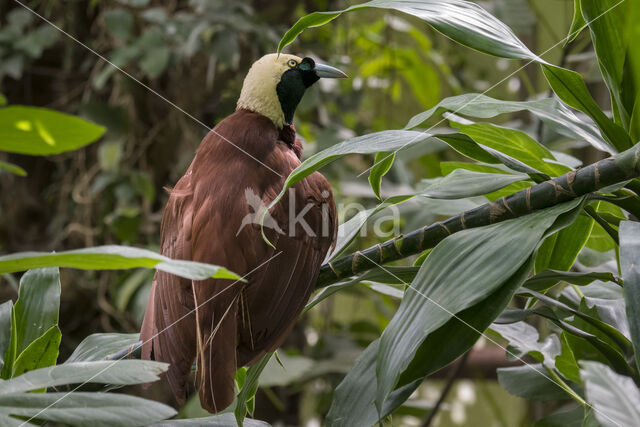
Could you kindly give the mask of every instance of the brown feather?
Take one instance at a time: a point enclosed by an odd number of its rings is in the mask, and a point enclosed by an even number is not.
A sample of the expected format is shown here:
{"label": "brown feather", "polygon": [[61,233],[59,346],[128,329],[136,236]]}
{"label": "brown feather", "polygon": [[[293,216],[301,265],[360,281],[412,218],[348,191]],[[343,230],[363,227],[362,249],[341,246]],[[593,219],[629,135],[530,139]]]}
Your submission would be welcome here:
{"label": "brown feather", "polygon": [[[197,358],[197,382],[202,406],[211,412],[218,412],[228,406],[234,399],[234,374],[237,367],[253,363],[264,354],[278,347],[290,331],[313,290],[321,263],[334,241],[337,230],[337,215],[329,185],[322,175],[316,172],[300,182],[269,212],[284,234],[267,228],[267,237],[277,246],[275,250],[264,242],[257,224],[243,224],[243,218],[254,213],[246,200],[247,188],[267,205],[280,191],[288,174],[300,164],[301,146],[292,125],[278,131],[269,118],[244,110],[240,110],[219,123],[204,139],[188,171],[172,191],[164,213],[162,229],[162,253],[170,257],[222,265],[241,275],[247,275],[248,283],[212,279],[192,282],[160,271],[156,276],[142,328],[143,358],[153,358],[172,364],[166,377],[179,404],[186,398],[187,380],[193,360]],[[311,204],[303,218],[309,226],[295,225],[290,231],[289,218],[289,197],[294,197],[296,215]],[[216,134],[221,134],[242,149],[235,148]],[[256,158],[281,175],[257,163]],[[196,306],[197,300],[197,316],[192,311]]]}

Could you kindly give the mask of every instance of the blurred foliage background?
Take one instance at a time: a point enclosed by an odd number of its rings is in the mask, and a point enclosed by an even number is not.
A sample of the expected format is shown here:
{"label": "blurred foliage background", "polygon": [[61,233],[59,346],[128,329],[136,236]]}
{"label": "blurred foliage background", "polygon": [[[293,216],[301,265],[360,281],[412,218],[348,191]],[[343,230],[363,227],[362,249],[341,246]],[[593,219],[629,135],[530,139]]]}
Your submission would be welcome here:
{"label": "blurred foliage background", "polygon": [[[0,92],[10,104],[40,106],[78,115],[108,128],[100,142],[67,154],[45,157],[0,154],[1,158],[26,169],[28,177],[0,174],[0,253],[34,250],[51,251],[115,243],[158,249],[160,219],[167,196],[163,186],[172,186],[186,169],[207,130],[233,111],[246,71],[255,59],[275,50],[281,34],[300,16],[311,11],[343,9],[347,1],[183,0],[89,0],[25,2],[54,25],[50,25],[11,0],[0,0]],[[385,129],[402,128],[410,117],[435,105],[441,98],[462,93],[487,91],[487,95],[506,100],[524,100],[548,93],[538,66],[489,57],[454,44],[421,22],[397,13],[371,10],[344,17],[317,30],[305,32],[288,52],[313,57],[348,71],[350,80],[322,82],[308,92],[296,114],[295,125],[305,144],[305,156],[352,136]],[[334,389],[362,349],[382,333],[398,302],[385,292],[371,293],[352,288],[325,301],[305,316],[280,352],[285,371],[274,361],[262,377],[255,418],[281,425],[321,425]],[[85,336],[97,332],[138,332],[154,271],[112,272],[79,272],[64,270],[60,324],[63,334],[60,359],[65,359]],[[565,48],[561,42],[571,23],[573,0],[489,0],[481,4],[515,31],[527,46],[547,60],[582,72],[601,106],[609,103],[587,33]],[[505,365],[504,352],[480,341],[434,425],[524,426],[553,407],[553,403],[530,403],[509,395],[495,383],[495,367]],[[341,205],[341,221],[356,213],[356,206],[371,207],[377,205],[364,173],[373,159],[354,155],[323,169]],[[400,152],[381,192],[416,185],[417,177],[441,176],[440,162],[459,160],[455,152],[417,146]],[[439,395],[446,372],[428,380],[389,423],[393,425],[420,425]],[[405,214],[400,222],[382,221],[383,230],[412,230],[439,215],[457,214],[470,206],[430,201],[429,205],[408,202],[401,207]],[[588,164],[600,157],[587,146],[569,146],[557,135],[549,134],[526,114],[512,114],[508,123],[540,138],[553,149],[563,148]],[[6,274],[0,281],[0,300],[17,297],[17,278]],[[133,390],[171,403],[167,390],[155,385],[149,391]],[[200,412],[196,398],[182,412],[192,417]],[[371,231],[355,244],[375,243]],[[107,64],[105,58],[128,73]]]}

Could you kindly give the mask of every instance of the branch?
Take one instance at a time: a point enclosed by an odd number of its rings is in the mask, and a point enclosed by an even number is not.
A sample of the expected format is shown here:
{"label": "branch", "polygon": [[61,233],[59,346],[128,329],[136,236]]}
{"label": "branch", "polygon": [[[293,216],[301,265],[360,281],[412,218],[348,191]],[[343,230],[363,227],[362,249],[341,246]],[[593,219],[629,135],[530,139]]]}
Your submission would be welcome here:
{"label": "branch", "polygon": [[515,218],[574,199],[608,186],[640,176],[640,144],[612,157],[522,190],[511,195],[483,205],[450,218],[393,238],[385,242],[327,263],[321,267],[315,288],[322,288],[346,278],[359,274],[373,268],[378,264],[384,264],[417,254],[434,247],[447,236],[462,230],[480,227]]}

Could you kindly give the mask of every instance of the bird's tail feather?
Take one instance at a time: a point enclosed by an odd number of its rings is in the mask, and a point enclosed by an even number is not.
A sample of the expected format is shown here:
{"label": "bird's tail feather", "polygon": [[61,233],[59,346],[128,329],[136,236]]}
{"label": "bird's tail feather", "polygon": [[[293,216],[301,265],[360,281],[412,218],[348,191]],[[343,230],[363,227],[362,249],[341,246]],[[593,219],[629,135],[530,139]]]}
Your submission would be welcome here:
{"label": "bird's tail feather", "polygon": [[[220,301],[212,305],[211,309],[206,309],[206,303],[198,309],[198,341],[196,382],[200,397],[201,407],[213,413],[220,412],[232,403],[235,396],[234,379],[236,368],[236,352],[238,293],[229,292],[229,295],[224,295],[226,304]],[[222,299],[223,295],[216,297]]]}

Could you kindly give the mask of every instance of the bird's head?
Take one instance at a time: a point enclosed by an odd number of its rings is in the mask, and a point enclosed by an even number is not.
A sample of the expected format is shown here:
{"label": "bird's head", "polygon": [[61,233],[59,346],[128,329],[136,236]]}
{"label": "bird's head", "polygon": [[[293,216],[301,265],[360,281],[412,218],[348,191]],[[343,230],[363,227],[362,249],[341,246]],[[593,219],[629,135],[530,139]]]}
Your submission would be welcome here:
{"label": "bird's head", "polygon": [[266,116],[280,129],[286,124],[291,124],[295,110],[304,94],[305,90],[321,78],[347,78],[346,74],[336,68],[326,65],[318,64],[312,59],[307,57],[303,58],[286,54],[267,54],[254,63],[245,78],[240,96],[237,105],[237,109],[246,109]]}

